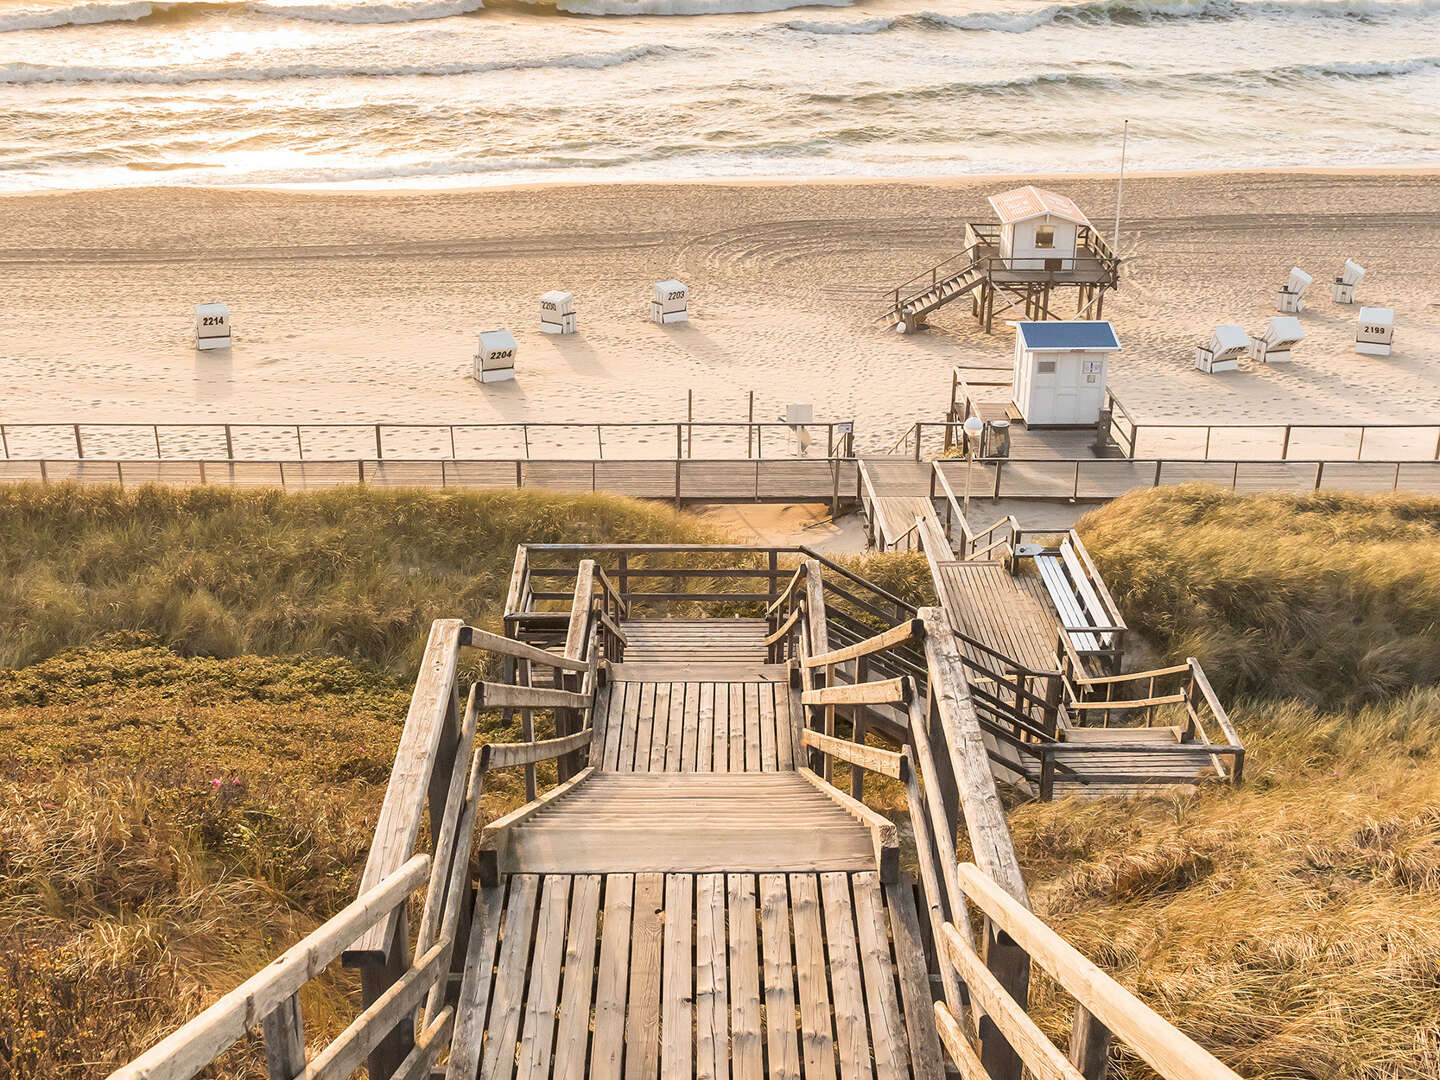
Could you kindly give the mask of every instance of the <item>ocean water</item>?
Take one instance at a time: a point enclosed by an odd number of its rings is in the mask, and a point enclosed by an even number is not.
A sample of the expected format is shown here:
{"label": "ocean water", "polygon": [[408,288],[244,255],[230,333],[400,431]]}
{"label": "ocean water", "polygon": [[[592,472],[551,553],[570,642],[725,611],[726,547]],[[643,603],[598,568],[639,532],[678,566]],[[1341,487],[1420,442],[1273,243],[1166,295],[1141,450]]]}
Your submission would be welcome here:
{"label": "ocean water", "polygon": [[1440,0],[838,0],[806,5],[776,0],[0,0],[0,192],[166,184],[424,186],[536,182],[835,175],[876,177],[1111,171],[1118,161],[1121,120],[1130,120],[1129,164],[1152,170],[1296,165],[1365,166],[1440,162]]}

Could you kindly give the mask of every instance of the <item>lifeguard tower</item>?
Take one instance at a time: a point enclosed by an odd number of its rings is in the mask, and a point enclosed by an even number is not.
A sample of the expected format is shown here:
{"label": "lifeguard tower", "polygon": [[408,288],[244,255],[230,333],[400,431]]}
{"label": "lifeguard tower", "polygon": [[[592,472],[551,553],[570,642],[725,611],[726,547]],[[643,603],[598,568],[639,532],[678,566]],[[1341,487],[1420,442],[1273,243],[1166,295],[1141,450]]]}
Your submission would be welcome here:
{"label": "lifeguard tower", "polygon": [[991,331],[996,313],[1022,307],[1025,321],[1067,318],[1052,309],[1052,294],[1058,289],[1076,290],[1075,319],[1096,321],[1102,317],[1104,291],[1118,288],[1119,259],[1076,204],[1066,196],[1029,185],[989,197],[999,222],[966,224],[966,250],[893,289],[882,319],[904,334],[919,327],[928,313],[962,296],[969,296],[973,314]]}

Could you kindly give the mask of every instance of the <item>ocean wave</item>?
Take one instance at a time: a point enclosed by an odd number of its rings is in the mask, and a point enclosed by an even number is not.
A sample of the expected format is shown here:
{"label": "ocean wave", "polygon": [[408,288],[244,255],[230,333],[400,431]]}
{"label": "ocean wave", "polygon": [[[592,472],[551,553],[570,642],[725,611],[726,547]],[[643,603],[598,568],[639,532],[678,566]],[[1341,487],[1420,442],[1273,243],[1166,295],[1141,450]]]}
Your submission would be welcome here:
{"label": "ocean wave", "polygon": [[645,45],[594,53],[581,53],[508,61],[427,65],[280,65],[249,67],[234,65],[168,71],[151,68],[110,68],[14,63],[0,65],[0,84],[59,83],[65,84],[104,83],[172,85],[229,81],[261,82],[285,79],[341,78],[440,77],[502,71],[567,68],[597,70],[691,51],[663,45]]}
{"label": "ocean wave", "polygon": [[1420,17],[1440,10],[1440,0],[1086,0],[1080,3],[1053,4],[1026,11],[999,11],[952,14],[929,11],[907,13],[894,16],[831,22],[797,19],[779,24],[782,29],[810,34],[871,35],[897,30],[978,31],[1025,33],[1051,24],[1114,25],[1157,23],[1191,19],[1223,21],[1251,18],[1337,18]]}
{"label": "ocean wave", "polygon": [[83,26],[111,22],[129,22],[146,18],[154,13],[155,5],[148,2],[132,2],[119,4],[85,3],[64,7],[41,9],[25,9],[0,15],[0,32],[47,29],[69,26]]}
{"label": "ocean wave", "polygon": [[298,4],[259,2],[247,5],[251,10],[265,15],[309,21],[357,24],[377,24],[428,21],[468,14],[484,9],[483,0],[429,0],[429,2],[409,3]]}

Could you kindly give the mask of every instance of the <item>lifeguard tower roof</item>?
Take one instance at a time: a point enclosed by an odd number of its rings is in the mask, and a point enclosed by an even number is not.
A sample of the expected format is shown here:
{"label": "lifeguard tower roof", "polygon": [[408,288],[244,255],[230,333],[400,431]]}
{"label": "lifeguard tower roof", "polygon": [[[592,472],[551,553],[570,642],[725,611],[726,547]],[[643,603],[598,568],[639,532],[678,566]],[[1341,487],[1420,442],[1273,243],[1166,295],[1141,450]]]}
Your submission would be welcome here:
{"label": "lifeguard tower roof", "polygon": [[1089,221],[1072,200],[1062,195],[1032,186],[1026,186],[992,196],[988,200],[1003,225],[1047,215],[1053,216],[1078,225],[1090,225]]}
{"label": "lifeguard tower roof", "polygon": [[1108,321],[1044,321],[1044,322],[1016,322],[1017,332],[1025,349],[1044,351],[1110,352],[1120,350],[1121,346],[1112,324]]}

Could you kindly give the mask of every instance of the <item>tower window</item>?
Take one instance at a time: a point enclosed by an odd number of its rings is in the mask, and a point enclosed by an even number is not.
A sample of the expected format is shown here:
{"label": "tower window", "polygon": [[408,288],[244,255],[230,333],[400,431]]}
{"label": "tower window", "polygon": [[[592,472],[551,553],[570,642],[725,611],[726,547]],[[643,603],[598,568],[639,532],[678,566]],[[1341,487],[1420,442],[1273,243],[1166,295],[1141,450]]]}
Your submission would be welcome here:
{"label": "tower window", "polygon": [[1054,246],[1054,226],[1037,226],[1035,233],[1035,247],[1041,249],[1052,249]]}

